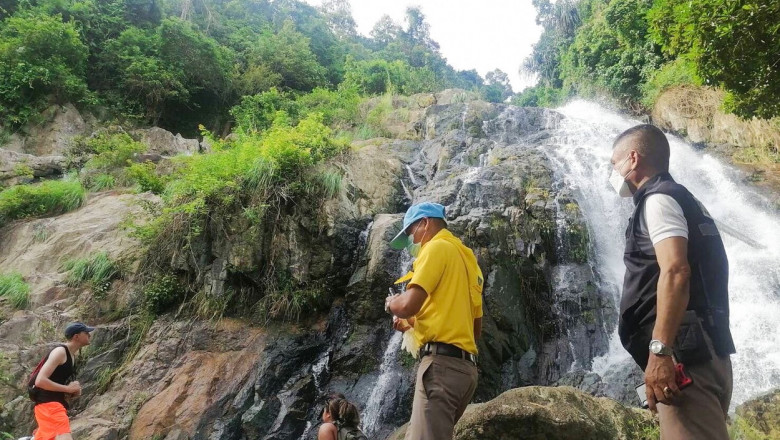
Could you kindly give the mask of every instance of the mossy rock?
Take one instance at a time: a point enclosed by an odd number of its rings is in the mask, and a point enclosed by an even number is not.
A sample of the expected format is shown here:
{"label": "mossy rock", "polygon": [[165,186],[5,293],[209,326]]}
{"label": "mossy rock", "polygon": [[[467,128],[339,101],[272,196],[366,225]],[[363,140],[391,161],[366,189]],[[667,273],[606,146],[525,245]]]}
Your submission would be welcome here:
{"label": "mossy rock", "polygon": [[[649,411],[626,407],[611,399],[594,397],[571,387],[550,387],[534,386],[510,390],[488,402],[469,406],[455,428],[454,440],[524,439],[591,440],[628,439],[635,440],[658,439],[659,433],[657,421]],[[401,439],[406,429],[405,425],[388,439]]]}
{"label": "mossy rock", "polygon": [[737,407],[735,419],[730,428],[733,438],[740,440],[756,440],[760,439],[775,440],[780,440],[780,388],[751,400]]}

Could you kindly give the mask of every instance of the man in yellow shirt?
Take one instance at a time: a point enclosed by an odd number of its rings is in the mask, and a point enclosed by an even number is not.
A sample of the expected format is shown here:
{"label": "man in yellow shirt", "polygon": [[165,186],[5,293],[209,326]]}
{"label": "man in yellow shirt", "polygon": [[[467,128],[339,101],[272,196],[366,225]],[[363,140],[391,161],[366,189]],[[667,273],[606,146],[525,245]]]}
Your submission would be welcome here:
{"label": "man in yellow shirt", "polygon": [[385,309],[398,318],[408,320],[412,327],[406,326],[401,319],[396,321],[395,328],[401,331],[413,331],[421,359],[417,374],[411,420],[406,435],[406,440],[419,440],[452,439],[454,426],[461,417],[477,386],[476,341],[481,332],[483,276],[472,251],[446,229],[445,210],[442,205],[427,202],[410,207],[405,216],[402,231],[390,242],[394,249],[406,248],[415,259],[411,277],[405,293],[388,297]]}

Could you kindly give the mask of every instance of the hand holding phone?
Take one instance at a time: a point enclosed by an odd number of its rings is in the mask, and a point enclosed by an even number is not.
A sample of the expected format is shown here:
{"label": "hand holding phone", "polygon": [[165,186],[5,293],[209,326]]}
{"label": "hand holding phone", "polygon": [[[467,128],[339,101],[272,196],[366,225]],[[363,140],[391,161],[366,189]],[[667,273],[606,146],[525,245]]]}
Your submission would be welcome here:
{"label": "hand holding phone", "polygon": [[[675,363],[675,376],[677,385],[680,390],[685,389],[693,383],[692,377],[688,376],[685,370],[684,364],[680,363]],[[645,409],[649,408],[646,392],[646,384],[642,384],[635,389],[639,398],[641,408]]]}
{"label": "hand holding phone", "polygon": [[693,379],[687,375],[684,368],[684,364],[678,362],[675,366],[675,372],[676,382],[679,389],[682,390],[687,387],[693,383]]}

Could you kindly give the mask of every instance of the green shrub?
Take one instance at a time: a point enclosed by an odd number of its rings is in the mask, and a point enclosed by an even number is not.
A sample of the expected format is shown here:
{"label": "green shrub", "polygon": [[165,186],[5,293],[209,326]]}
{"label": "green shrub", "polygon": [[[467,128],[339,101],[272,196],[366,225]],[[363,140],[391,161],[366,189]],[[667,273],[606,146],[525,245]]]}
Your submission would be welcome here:
{"label": "green shrub", "polygon": [[147,147],[143,144],[135,141],[127,134],[123,132],[116,133],[102,132],[94,136],[83,141],[83,145],[79,146],[80,151],[88,153],[93,153],[94,155],[85,165],[85,169],[98,170],[109,170],[128,166],[134,155],[145,152]]}
{"label": "green shrub", "polygon": [[322,113],[324,124],[333,127],[341,127],[345,128],[354,124],[359,117],[359,106],[362,100],[356,90],[344,87],[336,91],[333,91],[322,88],[316,88],[311,93],[303,95],[297,100],[301,107],[300,114]]}
{"label": "green shrub", "polygon": [[22,309],[26,307],[29,301],[30,288],[21,275],[15,271],[9,274],[0,274],[0,297],[6,297],[13,306],[18,309]]}
{"label": "green shrub", "polygon": [[158,314],[164,311],[169,307],[182,299],[184,290],[175,276],[171,275],[161,275],[153,279],[150,283],[146,285],[143,291],[144,303],[147,310],[153,313]]}
{"label": "green shrub", "polygon": [[332,138],[332,131],[322,124],[322,116],[318,114],[308,115],[295,128],[285,124],[283,118],[276,121],[263,136],[239,132],[232,141],[214,142],[216,152],[209,154],[175,158],[180,165],[166,189],[165,196],[171,207],[179,206],[179,210],[189,211],[197,207],[205,207],[207,202],[228,203],[234,200],[241,188],[245,187],[256,192],[274,187],[287,189],[283,192],[290,197],[296,194],[290,192],[303,177],[302,170],[345,151],[348,146]]}
{"label": "green shrub", "polygon": [[85,199],[85,192],[79,181],[60,180],[56,181],[49,181],[33,185],[15,185],[0,192],[0,227],[13,220],[48,215],[56,215],[71,211],[81,206]]}
{"label": "green shrub", "polygon": [[441,84],[434,71],[427,67],[413,67],[407,62],[403,60],[388,61],[378,58],[374,59],[357,61],[349,59],[346,64],[344,86],[366,95],[380,95],[388,93],[412,94],[426,92],[431,92],[441,89]]}
{"label": "green shrub", "polygon": [[549,87],[539,85],[539,86],[530,87],[515,95],[511,99],[511,104],[522,107],[542,107],[553,108],[561,105],[566,98],[565,93],[560,89]]}
{"label": "green shrub", "polygon": [[702,85],[702,79],[696,74],[696,65],[685,57],[680,57],[671,62],[665,64],[659,69],[653,72],[650,76],[647,82],[641,85],[642,97],[642,103],[647,108],[651,110],[657,98],[664,90],[673,86],[684,85]]}
{"label": "green shrub", "polygon": [[780,39],[776,38],[780,21],[780,3],[766,0],[727,1],[721,0],[655,0],[647,15],[651,35],[667,54],[674,56],[687,56],[695,63],[698,74],[709,84],[723,87],[732,94],[733,98],[728,109],[743,117],[755,116],[768,119],[780,115],[780,103],[777,98],[780,93],[780,75],[777,68],[777,55],[780,51]]}
{"label": "green shrub", "polygon": [[78,259],[67,260],[62,266],[64,270],[68,271],[67,282],[68,286],[78,286],[88,282],[92,285],[93,289],[96,293],[104,293],[110,286],[111,281],[120,276],[120,271],[118,265],[108,257],[107,252],[99,252],[90,256]]}
{"label": "green shrub", "polygon": [[161,194],[165,187],[164,179],[156,174],[156,165],[150,162],[146,162],[141,164],[136,163],[129,166],[127,170],[127,176],[137,184],[142,192],[150,191],[155,194]]}
{"label": "green shrub", "polygon": [[230,113],[235,119],[241,130],[250,133],[256,133],[264,131],[270,128],[277,116],[278,112],[282,111],[291,116],[297,118],[299,111],[299,106],[292,95],[280,92],[277,88],[273,88],[269,90],[255,95],[242,96],[240,103],[231,109]]}
{"label": "green shrub", "polygon": [[62,16],[24,11],[5,19],[0,27],[0,76],[0,124],[9,127],[20,127],[41,111],[53,96],[59,103],[79,101],[89,96],[85,79],[85,71],[88,49],[80,40],[76,24],[71,22],[63,22]]}

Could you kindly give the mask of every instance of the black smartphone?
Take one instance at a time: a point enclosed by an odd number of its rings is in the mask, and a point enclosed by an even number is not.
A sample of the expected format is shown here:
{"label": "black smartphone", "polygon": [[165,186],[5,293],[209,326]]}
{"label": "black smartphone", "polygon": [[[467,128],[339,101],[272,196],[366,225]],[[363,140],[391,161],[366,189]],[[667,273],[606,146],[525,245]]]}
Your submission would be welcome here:
{"label": "black smartphone", "polygon": [[649,407],[646,394],[646,384],[641,384],[640,386],[636,387],[636,391],[639,398],[641,408],[646,409],[650,408]]}

